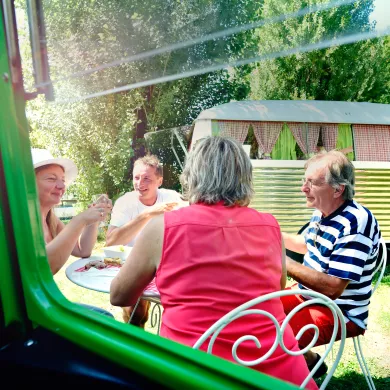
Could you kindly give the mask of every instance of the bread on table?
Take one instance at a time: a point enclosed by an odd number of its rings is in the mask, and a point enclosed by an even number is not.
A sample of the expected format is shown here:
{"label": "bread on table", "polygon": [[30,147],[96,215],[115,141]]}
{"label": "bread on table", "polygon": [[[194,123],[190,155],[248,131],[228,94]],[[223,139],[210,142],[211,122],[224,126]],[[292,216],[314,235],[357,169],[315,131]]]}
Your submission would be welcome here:
{"label": "bread on table", "polygon": [[107,265],[120,265],[122,264],[122,260],[118,257],[119,258],[114,258],[106,257],[108,258],[104,258],[104,263]]}

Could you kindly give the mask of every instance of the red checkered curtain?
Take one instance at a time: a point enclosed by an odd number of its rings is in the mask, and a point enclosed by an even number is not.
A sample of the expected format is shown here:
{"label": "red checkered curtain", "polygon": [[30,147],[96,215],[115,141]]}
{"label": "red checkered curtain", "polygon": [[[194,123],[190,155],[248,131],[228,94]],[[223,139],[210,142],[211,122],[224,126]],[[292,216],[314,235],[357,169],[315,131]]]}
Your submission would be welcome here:
{"label": "red checkered curtain", "polygon": [[308,155],[308,151],[306,139],[306,125],[305,123],[301,123],[289,122],[287,124],[302,151],[305,155]]}
{"label": "red checkered curtain", "polygon": [[264,155],[264,159],[271,159],[271,154],[272,150],[275,145],[283,126],[283,122],[256,122],[251,124],[253,128],[255,136],[259,146],[259,148]]}
{"label": "red checkered curtain", "polygon": [[338,124],[321,124],[322,140],[323,145],[326,151],[329,151],[335,149],[336,147],[338,132]]}
{"label": "red checkered curtain", "polygon": [[220,130],[220,135],[223,136],[232,138],[243,144],[247,136],[249,129],[249,122],[231,121],[218,121],[218,125]]}
{"label": "red checkered curtain", "polygon": [[390,161],[390,126],[386,125],[375,125],[357,124],[353,126],[353,132],[355,148],[355,156],[357,161]]}
{"label": "red checkered curtain", "polygon": [[307,128],[308,133],[307,138],[307,144],[309,156],[311,156],[317,153],[317,146],[320,132],[321,124],[312,123],[308,123]]}

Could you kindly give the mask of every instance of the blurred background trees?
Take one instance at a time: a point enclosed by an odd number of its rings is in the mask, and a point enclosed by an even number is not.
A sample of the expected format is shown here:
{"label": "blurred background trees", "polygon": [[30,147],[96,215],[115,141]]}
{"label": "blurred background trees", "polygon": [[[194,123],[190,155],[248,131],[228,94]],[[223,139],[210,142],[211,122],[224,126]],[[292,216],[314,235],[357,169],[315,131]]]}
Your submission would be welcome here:
{"label": "blurred background trees", "polygon": [[[114,199],[132,188],[131,175],[133,160],[150,150],[161,158],[166,166],[166,187],[179,189],[178,176],[181,170],[169,148],[170,138],[156,131],[190,125],[202,110],[234,100],[257,99],[307,99],[390,103],[390,41],[389,37],[366,40],[346,45],[338,45],[338,37],[371,31],[376,27],[370,20],[374,0],[360,0],[346,6],[337,7],[267,24],[206,40],[199,39],[207,35],[292,13],[304,8],[328,3],[329,0],[261,0],[185,0],[181,1],[127,0],[110,1],[100,0],[44,0],[44,7],[51,77],[54,81],[56,101],[48,104],[41,96],[29,102],[27,108],[33,146],[49,148],[53,154],[73,158],[81,173],[68,192],[80,199],[88,200],[95,193],[107,193]],[[24,2],[18,0],[18,21],[27,89],[32,89],[33,77]],[[218,64],[227,60],[233,62],[250,58],[263,60],[244,65],[218,69]],[[196,45],[174,46],[179,42],[197,41]],[[216,70],[202,74],[196,73],[196,69],[210,69],[214,66]],[[174,74],[189,75],[195,71],[193,76],[174,80]],[[127,84],[139,85],[138,89],[120,89]],[[150,79],[158,80],[155,85],[147,85]],[[99,92],[112,90],[108,95]],[[96,97],[84,100],[85,95]],[[157,132],[152,136],[144,136],[151,132]]]}

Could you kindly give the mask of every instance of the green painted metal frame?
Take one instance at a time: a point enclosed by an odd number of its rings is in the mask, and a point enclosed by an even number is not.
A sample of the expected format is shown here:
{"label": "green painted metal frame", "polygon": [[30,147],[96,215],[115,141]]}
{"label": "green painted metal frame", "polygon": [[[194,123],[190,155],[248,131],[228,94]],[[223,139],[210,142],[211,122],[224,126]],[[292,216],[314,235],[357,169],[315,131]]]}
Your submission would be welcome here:
{"label": "green painted metal frame", "polygon": [[13,337],[27,338],[31,329],[38,326],[44,327],[82,347],[138,372],[172,388],[223,389],[259,388],[264,389],[295,389],[296,387],[247,368],[238,366],[220,359],[178,344],[100,315],[70,302],[62,295],[52,277],[47,261],[37,200],[35,180],[30,151],[30,146],[23,91],[14,91],[10,79],[1,76],[10,73],[7,52],[2,10],[0,6],[0,175],[2,180],[0,211],[0,295],[4,312],[6,329],[17,329]]}

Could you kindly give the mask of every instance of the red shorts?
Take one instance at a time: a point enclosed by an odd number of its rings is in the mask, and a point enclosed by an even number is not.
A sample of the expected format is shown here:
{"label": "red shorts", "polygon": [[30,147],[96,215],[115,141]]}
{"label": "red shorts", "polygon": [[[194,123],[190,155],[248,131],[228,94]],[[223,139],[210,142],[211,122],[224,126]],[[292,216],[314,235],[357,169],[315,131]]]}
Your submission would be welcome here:
{"label": "red shorts", "polygon": [[[315,345],[316,346],[328,344],[332,335],[334,324],[334,319],[331,310],[325,306],[321,305],[310,305],[296,312],[289,322],[295,336],[306,324],[313,324],[317,326],[319,330],[319,337]],[[284,309],[286,315],[290,313],[295,307],[306,300],[300,295],[283,296],[281,299]],[[353,337],[364,334],[365,330],[349,320],[346,325],[347,337]],[[304,332],[298,343],[301,349],[305,347],[310,343],[314,336],[314,330],[310,329]],[[297,288],[297,284],[285,289],[288,290]],[[340,329],[339,329],[336,340],[340,340]]]}

